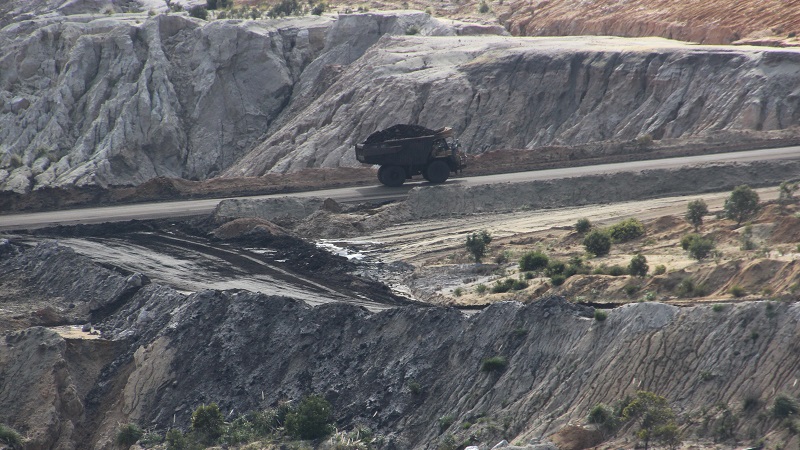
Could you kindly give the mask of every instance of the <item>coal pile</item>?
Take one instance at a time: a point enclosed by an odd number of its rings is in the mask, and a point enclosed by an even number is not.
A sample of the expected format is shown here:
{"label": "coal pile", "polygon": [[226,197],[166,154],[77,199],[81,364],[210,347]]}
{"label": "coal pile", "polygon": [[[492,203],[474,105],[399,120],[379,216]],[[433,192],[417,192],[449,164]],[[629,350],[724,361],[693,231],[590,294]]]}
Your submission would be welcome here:
{"label": "coal pile", "polygon": [[365,143],[370,144],[384,142],[389,140],[428,136],[436,134],[436,131],[418,125],[398,124],[386,129],[373,133],[366,139]]}

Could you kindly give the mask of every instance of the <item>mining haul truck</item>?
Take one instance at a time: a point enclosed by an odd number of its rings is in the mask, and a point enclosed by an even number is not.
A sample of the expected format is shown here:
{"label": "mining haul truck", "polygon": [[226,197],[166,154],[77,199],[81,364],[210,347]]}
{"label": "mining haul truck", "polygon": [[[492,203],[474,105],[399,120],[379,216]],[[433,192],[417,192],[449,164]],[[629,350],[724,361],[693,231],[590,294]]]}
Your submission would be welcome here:
{"label": "mining haul truck", "polygon": [[459,148],[458,140],[452,139],[453,133],[452,129],[447,127],[436,130],[431,130],[421,126],[400,124],[371,134],[363,143],[357,144],[355,148],[357,160],[362,163],[380,165],[378,172],[378,179],[382,184],[392,187],[400,186],[408,179],[420,174],[431,183],[444,183],[449,177],[451,172],[458,172],[466,166],[466,158]]}

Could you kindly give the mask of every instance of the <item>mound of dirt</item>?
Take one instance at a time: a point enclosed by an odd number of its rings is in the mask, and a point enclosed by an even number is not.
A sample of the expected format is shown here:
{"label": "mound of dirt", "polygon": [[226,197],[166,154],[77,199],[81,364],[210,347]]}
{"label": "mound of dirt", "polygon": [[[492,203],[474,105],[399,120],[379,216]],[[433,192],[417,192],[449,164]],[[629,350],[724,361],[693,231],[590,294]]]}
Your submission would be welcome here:
{"label": "mound of dirt", "polygon": [[800,243],[800,217],[794,216],[780,216],[775,222],[770,238],[771,241],[778,243]]}
{"label": "mound of dirt", "polygon": [[227,240],[240,238],[252,233],[256,233],[261,235],[268,234],[278,236],[291,235],[288,231],[281,227],[267,220],[255,218],[243,218],[230,221],[213,230],[210,234],[219,239]]}

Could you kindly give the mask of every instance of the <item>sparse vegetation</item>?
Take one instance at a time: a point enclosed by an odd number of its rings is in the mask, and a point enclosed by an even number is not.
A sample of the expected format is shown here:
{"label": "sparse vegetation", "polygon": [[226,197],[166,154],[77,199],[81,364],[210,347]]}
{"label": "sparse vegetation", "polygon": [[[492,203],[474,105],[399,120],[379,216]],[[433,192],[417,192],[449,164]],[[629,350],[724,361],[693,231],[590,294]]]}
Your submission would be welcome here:
{"label": "sparse vegetation", "polygon": [[120,426],[115,439],[116,444],[122,446],[129,447],[137,442],[144,434],[140,427],[133,423],[130,423]]}
{"label": "sparse vegetation", "polygon": [[632,258],[628,266],[628,272],[631,276],[635,276],[644,277],[650,269],[645,256],[640,254],[635,254]]}
{"label": "sparse vegetation", "polygon": [[484,14],[490,12],[490,8],[488,4],[484,1],[481,1],[481,2],[478,9],[479,13]]}
{"label": "sparse vegetation", "polygon": [[714,241],[709,238],[703,237],[695,233],[691,233],[684,236],[681,240],[681,247],[685,250],[687,250],[691,257],[699,261],[704,259],[709,256],[716,247]]}
{"label": "sparse vegetation", "polygon": [[595,229],[588,233],[583,240],[583,244],[587,251],[597,256],[603,256],[609,253],[611,246],[611,238],[609,234],[602,230],[597,230]]}
{"label": "sparse vegetation", "polygon": [[405,30],[405,34],[408,35],[414,35],[419,34],[420,30],[418,26],[416,25],[411,25]]}
{"label": "sparse vegetation", "polygon": [[534,271],[541,270],[548,266],[549,261],[549,257],[545,254],[541,252],[536,251],[526,253],[520,258],[519,263],[519,271]]}
{"label": "sparse vegetation", "polygon": [[3,424],[0,424],[0,442],[8,446],[13,450],[23,450],[23,440],[21,436],[18,432],[11,428]]}
{"label": "sparse vegetation", "polygon": [[295,15],[302,15],[304,11],[302,5],[296,0],[280,0],[277,4],[273,5],[267,13],[270,18],[274,18],[285,17]]}
{"label": "sparse vegetation", "polygon": [[456,297],[460,297],[462,296],[464,292],[463,288],[459,287],[455,289],[454,288],[453,295]]}
{"label": "sparse vegetation", "polygon": [[733,190],[729,198],[725,200],[724,207],[725,217],[737,221],[737,226],[740,226],[742,222],[754,216],[759,208],[759,196],[753,189],[746,185],[740,185]]}
{"label": "sparse vegetation", "polygon": [[666,266],[661,264],[657,265],[656,265],[653,272],[654,275],[662,275],[666,273]]}
{"label": "sparse vegetation", "polygon": [[716,312],[720,312],[724,311],[724,305],[720,304],[714,304],[712,307],[712,311]]}
{"label": "sparse vegetation", "polygon": [[754,250],[758,247],[752,239],[753,232],[752,231],[752,224],[747,224],[744,228],[742,232],[740,237],[741,245],[740,249],[745,251]]}
{"label": "sparse vegetation", "polygon": [[779,191],[778,203],[780,206],[782,212],[785,212],[786,207],[791,204],[795,202],[794,194],[800,187],[800,183],[792,183],[785,181],[780,184]]}
{"label": "sparse vegetation", "polygon": [[488,244],[491,242],[492,238],[490,233],[485,230],[480,230],[482,231],[475,232],[467,236],[466,243],[466,248],[469,254],[472,256],[476,263],[480,264],[486,253]]}
{"label": "sparse vegetation", "polygon": [[486,293],[488,289],[488,288],[485,284],[481,283],[475,286],[475,292],[480,295],[482,295]]}
{"label": "sparse vegetation", "polygon": [[747,294],[746,293],[745,289],[738,285],[734,285],[730,287],[729,292],[733,297],[742,297]]}
{"label": "sparse vegetation", "polygon": [[443,432],[449,428],[455,421],[455,417],[451,415],[447,415],[439,418],[438,423],[440,432]]}
{"label": "sparse vegetation", "polygon": [[595,309],[594,314],[594,319],[599,322],[602,322],[606,320],[608,316],[606,312],[601,310]]}
{"label": "sparse vegetation", "polygon": [[703,218],[708,212],[708,208],[706,203],[703,199],[700,199],[689,202],[687,206],[687,211],[685,217],[688,222],[693,225],[696,232],[703,223]]}
{"label": "sparse vegetation", "polygon": [[800,406],[795,399],[787,395],[781,394],[776,397],[773,404],[772,411],[773,416],[781,419],[796,415],[800,412]]}
{"label": "sparse vegetation", "polygon": [[705,285],[701,283],[702,284],[697,284],[690,278],[684,278],[678,285],[676,290],[676,294],[680,297],[686,298],[689,297],[703,297],[706,293]]}
{"label": "sparse vegetation", "polygon": [[505,357],[501,356],[496,356],[494,357],[487,358],[482,361],[481,368],[482,372],[500,372],[504,371],[508,367],[508,363]]}

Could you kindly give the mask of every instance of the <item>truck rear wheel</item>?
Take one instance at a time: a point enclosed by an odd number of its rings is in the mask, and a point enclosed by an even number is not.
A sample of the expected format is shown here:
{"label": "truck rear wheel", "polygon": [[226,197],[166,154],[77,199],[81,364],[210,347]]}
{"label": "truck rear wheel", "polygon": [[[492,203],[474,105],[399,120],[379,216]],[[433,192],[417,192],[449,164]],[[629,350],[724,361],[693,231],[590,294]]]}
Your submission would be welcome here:
{"label": "truck rear wheel", "polygon": [[383,184],[390,187],[398,187],[402,185],[407,177],[402,167],[394,165],[386,165],[380,167],[378,173],[378,179]]}
{"label": "truck rear wheel", "polygon": [[450,173],[450,169],[446,162],[439,160],[435,160],[428,165],[426,171],[427,178],[430,182],[435,184],[444,183],[448,178]]}

